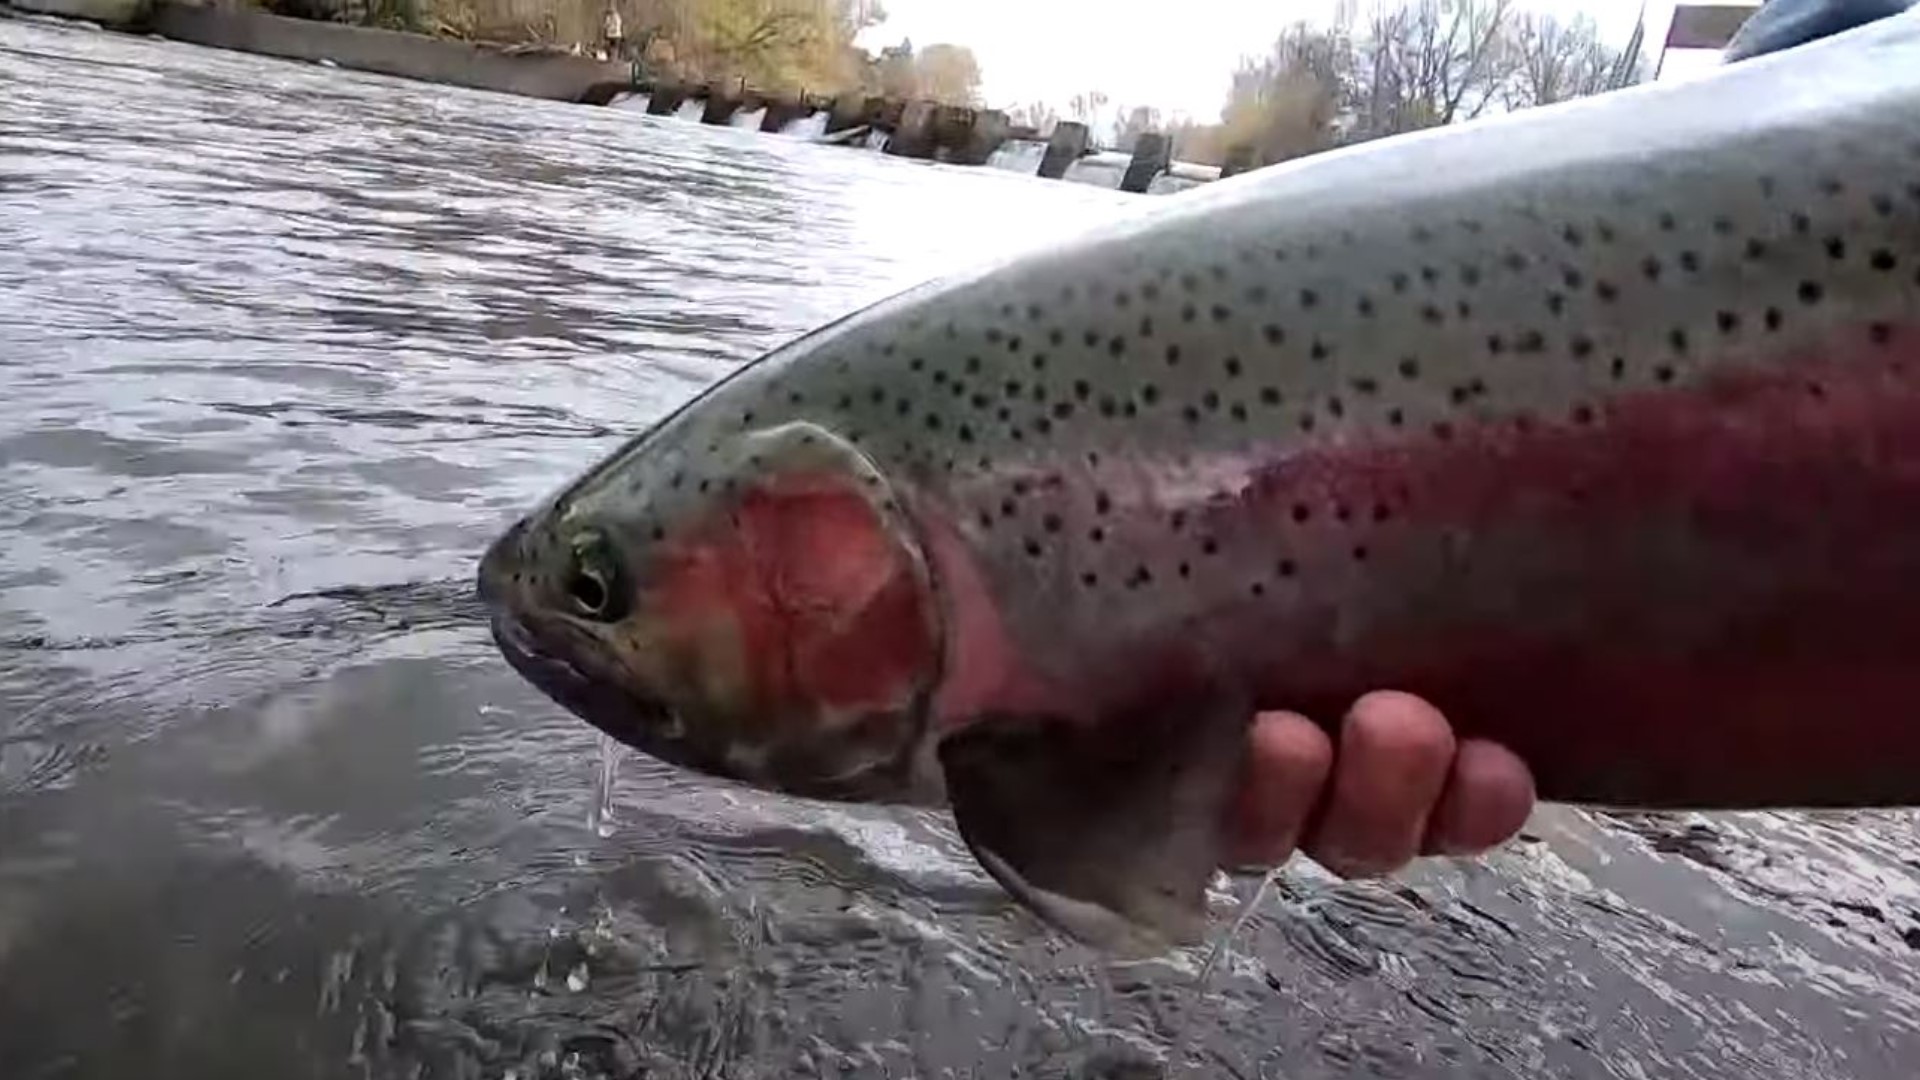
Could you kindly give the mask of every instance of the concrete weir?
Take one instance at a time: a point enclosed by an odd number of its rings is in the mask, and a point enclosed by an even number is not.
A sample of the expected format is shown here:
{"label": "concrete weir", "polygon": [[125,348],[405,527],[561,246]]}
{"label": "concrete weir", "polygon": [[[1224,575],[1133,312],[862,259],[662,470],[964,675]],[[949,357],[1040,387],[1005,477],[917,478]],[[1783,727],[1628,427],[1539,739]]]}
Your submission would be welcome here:
{"label": "concrete weir", "polygon": [[[980,166],[1016,133],[1004,111],[853,93],[831,98],[771,95],[736,81],[699,85],[645,79],[630,64],[565,53],[480,44],[379,28],[272,15],[224,0],[0,0],[0,5],[29,12],[90,21],[115,29],[158,34],[179,42],[305,61],[417,80],[561,101],[606,105],[628,92],[648,93],[646,113],[657,116],[683,115],[692,101],[701,123],[729,127],[736,114],[765,110],[757,127],[764,132],[778,132],[809,116],[823,114],[825,141],[862,142],[870,132],[885,135],[884,151],[893,156]],[[1058,179],[1090,151],[1087,126],[1069,120],[1056,125],[1037,171],[1040,177]],[[1169,167],[1171,146],[1165,134],[1142,135],[1119,187],[1139,193]]]}

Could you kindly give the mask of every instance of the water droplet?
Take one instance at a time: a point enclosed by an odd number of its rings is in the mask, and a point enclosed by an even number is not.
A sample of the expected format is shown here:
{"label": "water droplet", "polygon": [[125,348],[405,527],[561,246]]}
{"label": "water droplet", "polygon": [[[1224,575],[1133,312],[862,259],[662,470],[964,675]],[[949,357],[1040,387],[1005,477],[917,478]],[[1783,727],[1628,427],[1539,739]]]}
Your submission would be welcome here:
{"label": "water droplet", "polygon": [[605,733],[599,736],[599,761],[593,801],[589,814],[588,825],[600,838],[611,838],[618,824],[613,815],[613,794],[622,748],[618,741]]}
{"label": "water droplet", "polygon": [[574,966],[567,976],[567,986],[571,992],[580,993],[587,989],[590,979],[587,964],[583,961]]}

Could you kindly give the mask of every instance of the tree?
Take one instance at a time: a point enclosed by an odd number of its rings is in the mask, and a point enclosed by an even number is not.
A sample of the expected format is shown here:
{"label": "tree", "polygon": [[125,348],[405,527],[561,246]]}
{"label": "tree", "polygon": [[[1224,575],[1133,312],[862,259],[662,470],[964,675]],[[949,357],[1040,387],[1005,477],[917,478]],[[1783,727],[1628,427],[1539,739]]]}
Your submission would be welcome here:
{"label": "tree", "polygon": [[1162,127],[1160,110],[1149,106],[1137,106],[1130,109],[1119,109],[1121,119],[1117,125],[1113,144],[1115,149],[1131,153],[1139,135],[1158,130]]}
{"label": "tree", "polygon": [[1475,118],[1498,101],[1512,70],[1512,55],[1505,33],[1511,12],[1511,0],[1414,0],[1376,6],[1356,46],[1350,82],[1351,134],[1360,138],[1378,137]]}
{"label": "tree", "polygon": [[1102,91],[1095,90],[1075,94],[1068,102],[1068,113],[1071,118],[1085,124],[1091,125],[1096,115],[1109,101],[1108,95]]}
{"label": "tree", "polygon": [[1048,137],[1059,120],[1058,112],[1050,103],[1036,101],[1013,107],[1007,112],[1012,125],[1030,127],[1041,137]]}
{"label": "tree", "polygon": [[1521,108],[1552,103],[1611,90],[1638,80],[1641,66],[1637,39],[1628,50],[1615,51],[1602,42],[1591,19],[1583,15],[1569,22],[1530,13],[1516,17],[1507,35],[1515,71],[1504,93],[1507,108]]}
{"label": "tree", "polygon": [[964,46],[936,42],[919,52],[916,62],[919,96],[946,104],[971,105],[977,103],[981,73],[976,57],[970,49]]}
{"label": "tree", "polygon": [[1234,74],[1222,115],[1224,144],[1250,143],[1263,160],[1273,162],[1325,149],[1337,142],[1336,124],[1348,96],[1345,81],[1353,64],[1350,40],[1338,31],[1319,30],[1300,22],[1282,34],[1264,58],[1244,62]]}
{"label": "tree", "polygon": [[1364,20],[1357,18],[1351,0],[1339,0],[1335,20],[1326,27],[1298,24],[1287,29],[1264,54],[1244,60],[1233,74],[1219,125],[1183,124],[1174,129],[1176,153],[1185,159],[1217,163],[1233,145],[1251,146],[1258,160],[1270,163],[1340,145],[1470,119],[1500,109],[1517,109],[1620,88],[1641,79],[1642,26],[1622,49],[1603,42],[1591,19],[1565,21],[1515,12],[1511,0],[1379,0]]}

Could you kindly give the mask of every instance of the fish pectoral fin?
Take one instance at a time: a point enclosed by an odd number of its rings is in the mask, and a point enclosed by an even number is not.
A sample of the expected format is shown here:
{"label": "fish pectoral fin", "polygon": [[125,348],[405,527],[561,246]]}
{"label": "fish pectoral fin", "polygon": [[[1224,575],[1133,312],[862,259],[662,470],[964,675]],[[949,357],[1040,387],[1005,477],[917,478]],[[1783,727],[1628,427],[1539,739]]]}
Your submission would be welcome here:
{"label": "fish pectoral fin", "polygon": [[978,719],[943,739],[938,750],[958,831],[987,872],[1039,917],[1086,944],[1119,954],[1148,955],[1201,942],[1207,926],[1206,889],[1225,857],[1227,807],[1240,777],[1252,710],[1220,704],[1086,722],[1050,716],[997,715]]}

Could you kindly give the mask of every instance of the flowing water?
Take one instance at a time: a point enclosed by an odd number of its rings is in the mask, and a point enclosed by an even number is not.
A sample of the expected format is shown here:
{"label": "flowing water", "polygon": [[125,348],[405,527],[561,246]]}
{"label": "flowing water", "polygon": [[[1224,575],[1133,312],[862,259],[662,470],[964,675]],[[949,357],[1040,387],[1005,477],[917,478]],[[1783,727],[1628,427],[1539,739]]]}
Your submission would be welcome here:
{"label": "flowing water", "polygon": [[0,20],[0,1017],[0,1077],[1150,1077],[1766,1077],[1772,1080],[1909,1080],[1920,1043],[1920,846],[1910,814],[1601,817],[1544,809],[1519,841],[1485,861],[1425,864],[1390,883],[1338,884],[1305,863],[1290,867],[1194,996],[1203,950],[1146,964],[1108,965],[1040,930],[975,869],[943,817],[794,803],[678,774],[634,754],[603,759],[598,736],[529,689],[493,654],[469,591],[475,557],[504,523],[622,438],[766,347],[926,275],[1154,204],[1094,187],[914,162],[643,115],[483,95],[147,40]]}

